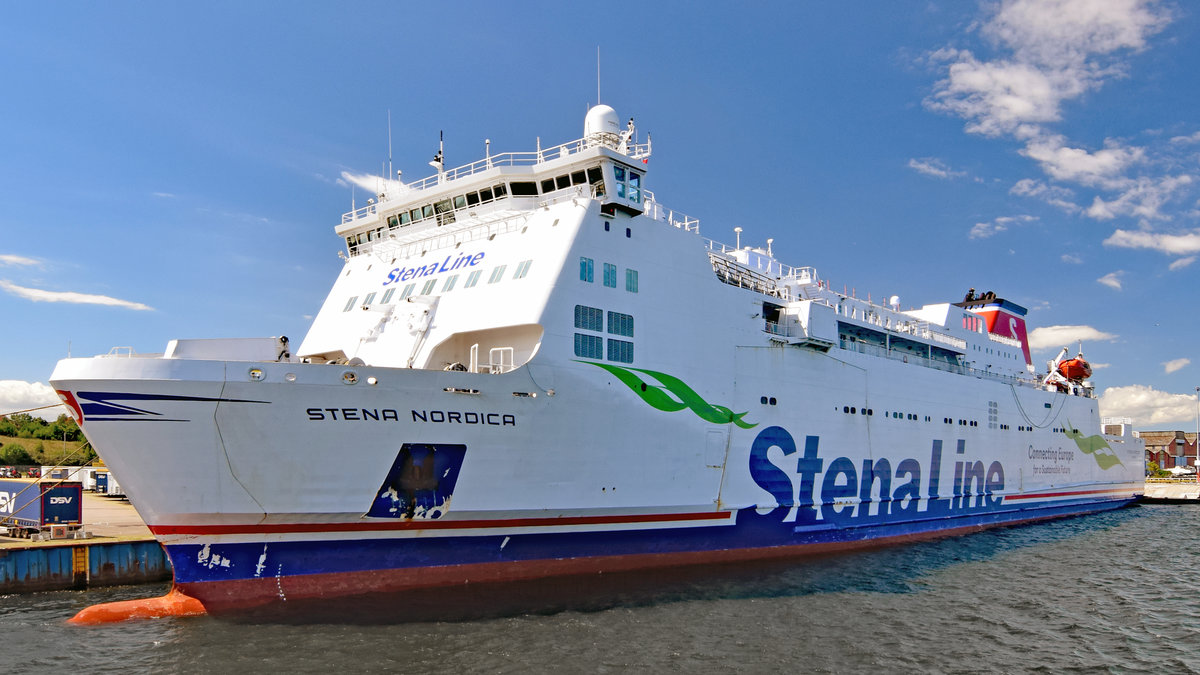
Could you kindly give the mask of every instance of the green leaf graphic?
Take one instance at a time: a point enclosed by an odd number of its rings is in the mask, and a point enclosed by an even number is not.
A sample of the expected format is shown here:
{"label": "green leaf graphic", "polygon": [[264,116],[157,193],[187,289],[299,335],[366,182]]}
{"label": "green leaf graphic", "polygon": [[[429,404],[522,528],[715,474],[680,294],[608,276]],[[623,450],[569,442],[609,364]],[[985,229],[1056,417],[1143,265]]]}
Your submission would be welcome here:
{"label": "green leaf graphic", "polygon": [[[748,412],[735,413],[728,407],[710,404],[684,382],[668,374],[645,369],[627,368],[610,364],[578,360],[577,362],[590,364],[601,368],[611,373],[653,408],[665,412],[675,412],[688,408],[703,420],[716,424],[734,424],[743,429],[754,428],[758,423],[750,423],[742,420]],[[649,383],[636,373],[648,374],[662,385]]]}
{"label": "green leaf graphic", "polygon": [[1080,450],[1086,454],[1090,454],[1103,471],[1117,465],[1124,465],[1101,435],[1085,436],[1073,427],[1068,420],[1068,429],[1067,434],[1075,443]]}

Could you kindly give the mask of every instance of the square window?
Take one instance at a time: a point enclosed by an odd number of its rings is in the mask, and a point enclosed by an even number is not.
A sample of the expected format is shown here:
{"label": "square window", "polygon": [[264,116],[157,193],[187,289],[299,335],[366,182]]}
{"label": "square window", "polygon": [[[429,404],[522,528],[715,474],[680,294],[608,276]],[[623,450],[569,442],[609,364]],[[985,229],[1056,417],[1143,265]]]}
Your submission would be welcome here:
{"label": "square window", "polygon": [[610,339],[608,341],[608,347],[607,360],[625,363],[633,363],[633,342]]}
{"label": "square window", "polygon": [[607,316],[608,322],[608,333],[628,337],[634,337],[634,320],[631,315],[609,311]]}
{"label": "square window", "polygon": [[481,201],[485,203],[489,202],[493,200],[493,194],[491,189],[481,189],[479,193]]}
{"label": "square window", "polygon": [[541,187],[543,194],[548,193],[554,191],[555,187],[553,179],[546,179],[541,182]]}
{"label": "square window", "polygon": [[602,359],[604,346],[603,339],[597,336],[575,333],[574,338],[574,352],[576,356],[594,359]]}
{"label": "square window", "polygon": [[461,195],[453,198],[454,209],[458,209],[466,207],[466,200],[465,196]]}
{"label": "square window", "polygon": [[564,175],[556,177],[555,182],[557,188],[562,189],[570,186],[570,175]]}
{"label": "square window", "polygon": [[406,211],[399,214],[399,222],[401,226],[409,224],[410,220],[409,212]]}
{"label": "square window", "polygon": [[476,205],[480,203],[480,198],[478,192],[472,192],[465,195],[467,205],[472,206]]}
{"label": "square window", "polygon": [[599,332],[603,330],[604,313],[602,309],[579,305],[575,305],[575,327],[580,329],[591,330]]}

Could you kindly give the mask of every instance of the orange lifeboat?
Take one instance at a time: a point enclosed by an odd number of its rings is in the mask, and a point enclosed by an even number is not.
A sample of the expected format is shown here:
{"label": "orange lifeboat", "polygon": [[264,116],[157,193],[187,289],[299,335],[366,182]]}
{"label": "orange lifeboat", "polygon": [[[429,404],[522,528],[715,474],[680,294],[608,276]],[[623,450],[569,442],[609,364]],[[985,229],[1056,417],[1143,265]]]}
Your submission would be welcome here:
{"label": "orange lifeboat", "polygon": [[1070,359],[1060,362],[1057,369],[1059,373],[1069,381],[1078,383],[1090,377],[1092,373],[1092,369],[1089,363],[1080,355],[1075,358]]}

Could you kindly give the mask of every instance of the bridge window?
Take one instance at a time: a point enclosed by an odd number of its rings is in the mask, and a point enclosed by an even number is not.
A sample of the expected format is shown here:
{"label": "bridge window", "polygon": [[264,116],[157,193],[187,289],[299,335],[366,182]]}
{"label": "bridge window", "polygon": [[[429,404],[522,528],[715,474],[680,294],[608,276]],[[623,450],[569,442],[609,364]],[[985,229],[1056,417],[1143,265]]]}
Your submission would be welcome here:
{"label": "bridge window", "polygon": [[626,271],[626,288],[627,292],[638,293],[638,270],[628,269]]}
{"label": "bridge window", "polygon": [[527,196],[538,196],[537,184],[531,181],[513,181],[509,186],[511,193],[514,197]]}
{"label": "bridge window", "polygon": [[616,280],[617,276],[617,268],[615,265],[608,263],[604,263],[603,273],[604,271],[603,284],[607,287],[616,288],[617,284]]}
{"label": "bridge window", "polygon": [[591,258],[581,257],[580,260],[580,280],[585,281],[590,283],[594,281],[594,263]]}

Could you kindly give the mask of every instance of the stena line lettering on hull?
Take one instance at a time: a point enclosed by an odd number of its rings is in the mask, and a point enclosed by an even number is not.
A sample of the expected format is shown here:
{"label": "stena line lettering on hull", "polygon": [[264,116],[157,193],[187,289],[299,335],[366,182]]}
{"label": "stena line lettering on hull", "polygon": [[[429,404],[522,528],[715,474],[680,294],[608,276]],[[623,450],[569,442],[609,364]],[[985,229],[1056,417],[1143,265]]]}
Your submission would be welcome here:
{"label": "stena line lettering on hull", "polygon": [[[807,435],[802,453],[791,434],[781,427],[769,427],[758,434],[749,453],[749,470],[753,481],[775,499],[775,507],[788,509],[783,521],[797,523],[797,527],[822,523],[882,523],[956,513],[996,510],[1003,504],[1004,466],[998,461],[986,462],[963,457],[953,462],[953,485],[946,495],[941,493],[943,440],[933,440],[928,463],[925,468],[917,458],[905,458],[894,463],[889,458],[862,459],[859,467],[848,457],[836,457],[826,465],[819,452],[820,437]],[[769,458],[770,448],[777,448],[785,458],[795,455],[795,471],[790,473]],[[958,439],[955,454],[964,457],[966,441]]]}
{"label": "stena line lettering on hull", "polygon": [[64,359],[50,380],[173,562],[174,590],[151,604],[87,609],[76,620],[189,612],[291,612],[304,603],[377,599],[418,589],[803,555],[901,542],[1107,510],[1129,504],[1141,495],[1145,449],[1127,420],[1101,419],[1087,361],[1063,353],[1042,372],[1030,360],[1024,307],[988,291],[905,310],[837,292],[810,267],[786,265],[766,246],[721,243],[701,235],[698,222],[648,192],[651,147],[607,105],[588,111],[581,138],[535,152],[502,153],[401,186],[391,180],[373,204],[342,215],[334,230],[345,241],[344,264],[299,347],[280,337],[170,341],[163,353]]}

